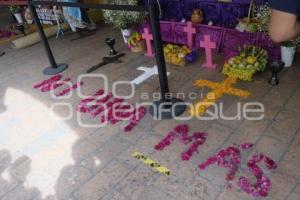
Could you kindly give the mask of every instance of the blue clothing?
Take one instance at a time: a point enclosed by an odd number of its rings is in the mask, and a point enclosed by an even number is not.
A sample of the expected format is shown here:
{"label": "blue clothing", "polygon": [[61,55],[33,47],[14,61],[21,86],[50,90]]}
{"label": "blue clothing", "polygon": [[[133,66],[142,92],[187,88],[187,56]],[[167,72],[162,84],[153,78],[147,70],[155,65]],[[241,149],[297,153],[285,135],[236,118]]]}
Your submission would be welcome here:
{"label": "blue clothing", "polygon": [[[77,20],[80,21],[82,20],[81,12],[80,8],[72,7],[68,7],[66,8],[68,15]],[[64,2],[76,3],[79,1],[77,0],[64,0]]]}
{"label": "blue clothing", "polygon": [[270,7],[277,10],[290,13],[293,14],[299,15],[300,13],[300,0],[269,0]]}

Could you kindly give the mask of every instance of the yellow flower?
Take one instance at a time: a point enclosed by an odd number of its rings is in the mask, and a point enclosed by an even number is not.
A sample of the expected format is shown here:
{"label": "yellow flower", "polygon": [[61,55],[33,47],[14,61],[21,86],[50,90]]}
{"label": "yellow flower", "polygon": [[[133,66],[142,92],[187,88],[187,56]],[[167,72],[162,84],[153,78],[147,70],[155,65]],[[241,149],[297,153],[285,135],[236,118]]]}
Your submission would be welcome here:
{"label": "yellow flower", "polygon": [[251,65],[253,65],[256,61],[257,60],[255,56],[248,56],[246,60],[247,63]]}

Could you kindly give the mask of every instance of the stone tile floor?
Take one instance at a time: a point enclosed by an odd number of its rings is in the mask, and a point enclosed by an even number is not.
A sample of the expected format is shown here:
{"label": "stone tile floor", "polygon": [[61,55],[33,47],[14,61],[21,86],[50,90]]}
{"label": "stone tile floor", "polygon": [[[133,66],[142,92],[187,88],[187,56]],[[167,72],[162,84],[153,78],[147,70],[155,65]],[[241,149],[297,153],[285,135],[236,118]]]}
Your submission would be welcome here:
{"label": "stone tile floor", "polygon": [[[47,78],[42,73],[43,68],[49,65],[41,43],[16,52],[7,46],[0,48],[6,50],[6,55],[0,58],[0,98],[1,103],[0,124],[0,200],[39,200],[43,199],[86,200],[102,199],[109,200],[137,199],[166,200],[220,199],[218,200],[253,199],[253,197],[240,190],[236,184],[237,178],[233,181],[232,189],[227,189],[225,179],[227,170],[214,165],[203,171],[199,170],[198,165],[221,149],[230,145],[251,142],[255,144],[255,148],[244,155],[242,165],[239,173],[253,178],[247,170],[246,165],[247,160],[254,152],[261,152],[273,158],[278,164],[278,168],[272,172],[264,171],[272,181],[272,185],[269,196],[263,199],[294,200],[300,199],[300,88],[300,60],[296,60],[295,65],[280,73],[281,83],[276,87],[272,87],[266,82],[271,74],[267,72],[257,75],[253,83],[238,82],[235,87],[250,90],[253,94],[247,100],[225,95],[219,102],[224,104],[224,116],[234,116],[237,111],[237,104],[253,101],[263,103],[265,110],[265,118],[259,121],[237,120],[226,121],[221,119],[210,121],[192,119],[184,122],[173,120],[156,121],[148,114],[131,133],[122,132],[122,124],[110,125],[103,128],[86,128],[78,126],[75,110],[71,119],[62,121],[53,119],[50,110],[53,103],[70,103],[74,109],[80,99],[76,93],[69,99],[54,100],[48,93],[41,93],[31,88],[33,84]],[[75,80],[91,66],[100,62],[107,49],[103,42],[105,37],[112,35],[118,39],[117,49],[127,53],[120,64],[111,64],[103,67],[95,72],[108,75],[109,91],[116,80],[130,81],[142,73],[135,68],[142,65],[153,66],[156,60],[128,52],[123,46],[118,31],[102,27],[95,35],[73,42],[69,41],[76,35],[71,35],[56,39],[49,39],[57,62],[66,62],[71,67],[62,74]],[[220,82],[226,78],[218,70],[206,70],[199,67],[199,63],[203,62],[202,56],[198,63],[182,68],[168,65],[170,90],[174,93],[184,93],[188,102],[196,102],[188,98],[189,93],[206,94],[210,89],[195,88],[193,84],[196,79],[207,79]],[[163,151],[156,151],[153,147],[172,129],[179,123],[187,123],[192,131],[204,131],[209,134],[206,143],[199,148],[199,153],[194,155],[190,161],[181,161],[180,156],[185,146],[176,141]],[[161,175],[131,156],[134,151],[139,151],[171,170],[171,176]],[[147,92],[151,94],[159,92],[158,78],[154,76],[136,88],[135,95],[129,102],[141,102],[141,96]],[[84,94],[89,94],[103,86],[103,82],[96,79],[85,80],[82,90]],[[54,108],[54,115],[59,116],[68,116],[68,109],[62,106]],[[128,93],[128,88],[122,86],[117,90],[122,94]],[[86,117],[86,124],[96,122]],[[222,64],[222,57],[218,55],[219,64]]]}

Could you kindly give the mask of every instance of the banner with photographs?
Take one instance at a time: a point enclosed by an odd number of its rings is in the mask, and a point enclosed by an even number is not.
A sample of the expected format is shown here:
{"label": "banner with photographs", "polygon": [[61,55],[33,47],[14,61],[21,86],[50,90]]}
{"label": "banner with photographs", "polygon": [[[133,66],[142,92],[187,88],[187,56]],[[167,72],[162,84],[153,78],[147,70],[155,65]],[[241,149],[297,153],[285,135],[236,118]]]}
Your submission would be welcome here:
{"label": "banner with photographs", "polygon": [[62,23],[64,19],[63,18],[62,9],[58,8],[51,8],[37,7],[36,10],[39,18],[42,24],[44,24],[53,25],[58,23]]}

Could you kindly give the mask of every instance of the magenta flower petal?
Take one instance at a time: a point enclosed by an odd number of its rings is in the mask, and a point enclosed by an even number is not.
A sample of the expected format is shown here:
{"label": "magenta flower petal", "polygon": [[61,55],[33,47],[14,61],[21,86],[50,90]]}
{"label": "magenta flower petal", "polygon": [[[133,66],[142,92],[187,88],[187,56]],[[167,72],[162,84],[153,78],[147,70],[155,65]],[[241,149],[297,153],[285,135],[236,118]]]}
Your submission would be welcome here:
{"label": "magenta flower petal", "polygon": [[186,133],[184,134],[186,134],[189,132],[189,128],[188,125],[182,124],[181,124],[176,127],[175,128],[175,132],[182,134]]}
{"label": "magenta flower petal", "polygon": [[271,187],[271,180],[267,178],[264,174],[262,170],[257,164],[262,161],[264,161],[264,162],[269,169],[275,169],[277,166],[275,162],[273,160],[266,156],[262,154],[257,154],[252,156],[252,157],[248,162],[247,167],[248,165],[249,170],[256,178],[256,182],[252,184],[250,182],[246,177],[240,177],[238,184],[241,189],[249,194],[252,194],[252,196],[256,197],[260,196],[265,197],[268,195],[270,187]]}
{"label": "magenta flower petal", "polygon": [[265,155],[264,160],[266,164],[269,169],[276,169],[277,167],[277,163],[276,165],[275,161],[270,158],[266,156]]}
{"label": "magenta flower petal", "polygon": [[202,145],[205,142],[206,138],[206,134],[197,132],[195,133],[191,136],[188,135],[189,128],[187,125],[181,124],[174,128],[174,131],[169,132],[166,136],[166,137],[161,140],[155,147],[156,150],[162,150],[167,146],[168,146],[172,143],[175,138],[178,138],[179,142],[185,144],[193,143],[189,146],[188,150],[182,153],[181,158],[183,160],[190,160],[190,158],[194,155],[192,154],[198,153],[198,146]]}
{"label": "magenta flower petal", "polygon": [[61,81],[62,75],[60,74],[56,75],[55,75],[51,77],[48,79],[41,81],[41,82],[34,85],[33,84],[33,88],[38,89],[36,88],[45,87],[47,84],[48,86],[54,83],[59,81],[60,79]]}
{"label": "magenta flower petal", "polygon": [[248,149],[251,148],[255,145],[251,143],[242,143],[244,144],[240,144],[241,149],[246,150],[244,149]]}

